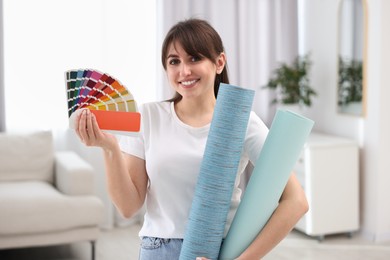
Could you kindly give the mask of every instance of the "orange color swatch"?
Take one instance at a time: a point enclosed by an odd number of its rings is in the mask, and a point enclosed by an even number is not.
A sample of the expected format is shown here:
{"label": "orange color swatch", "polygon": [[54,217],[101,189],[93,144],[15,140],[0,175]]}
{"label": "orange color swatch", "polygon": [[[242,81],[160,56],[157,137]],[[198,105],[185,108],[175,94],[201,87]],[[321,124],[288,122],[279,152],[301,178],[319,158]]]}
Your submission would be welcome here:
{"label": "orange color swatch", "polygon": [[116,111],[94,110],[90,110],[95,116],[97,120],[100,129],[109,130],[121,131],[138,132],[140,131],[140,126],[141,114],[138,112],[126,112]]}

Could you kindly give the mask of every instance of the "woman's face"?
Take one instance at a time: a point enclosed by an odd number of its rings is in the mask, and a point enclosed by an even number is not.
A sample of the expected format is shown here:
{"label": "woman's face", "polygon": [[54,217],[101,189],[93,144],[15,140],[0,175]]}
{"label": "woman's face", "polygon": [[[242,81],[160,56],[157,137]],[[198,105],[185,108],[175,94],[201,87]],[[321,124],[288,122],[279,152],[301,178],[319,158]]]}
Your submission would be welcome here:
{"label": "woman's face", "polygon": [[221,73],[225,64],[225,57],[224,53],[219,55],[214,62],[204,57],[194,57],[185,52],[180,43],[174,43],[170,45],[166,62],[166,68],[168,79],[171,85],[184,99],[191,98],[214,98],[214,81],[217,73]]}

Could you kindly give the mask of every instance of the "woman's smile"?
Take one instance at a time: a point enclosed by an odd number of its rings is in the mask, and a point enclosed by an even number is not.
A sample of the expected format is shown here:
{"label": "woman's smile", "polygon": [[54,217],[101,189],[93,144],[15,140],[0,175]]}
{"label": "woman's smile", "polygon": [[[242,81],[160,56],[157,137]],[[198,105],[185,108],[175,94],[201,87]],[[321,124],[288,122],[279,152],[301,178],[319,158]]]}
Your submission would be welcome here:
{"label": "woman's smile", "polygon": [[179,82],[182,86],[184,88],[191,88],[195,86],[195,84],[200,80],[198,79],[195,79],[191,80],[184,80]]}

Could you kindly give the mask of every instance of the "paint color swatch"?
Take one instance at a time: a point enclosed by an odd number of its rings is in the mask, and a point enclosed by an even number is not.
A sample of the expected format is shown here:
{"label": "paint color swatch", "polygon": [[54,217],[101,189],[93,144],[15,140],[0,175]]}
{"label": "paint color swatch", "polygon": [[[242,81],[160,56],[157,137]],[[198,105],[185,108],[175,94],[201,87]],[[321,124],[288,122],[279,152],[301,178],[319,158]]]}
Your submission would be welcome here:
{"label": "paint color swatch", "polygon": [[70,120],[74,120],[72,116],[82,109],[90,109],[95,115],[100,128],[106,130],[123,131],[138,132],[140,128],[140,115],[137,111],[137,106],[133,96],[123,84],[118,80],[106,73],[102,73],[93,69],[78,69],[65,72],[67,92],[68,114]]}

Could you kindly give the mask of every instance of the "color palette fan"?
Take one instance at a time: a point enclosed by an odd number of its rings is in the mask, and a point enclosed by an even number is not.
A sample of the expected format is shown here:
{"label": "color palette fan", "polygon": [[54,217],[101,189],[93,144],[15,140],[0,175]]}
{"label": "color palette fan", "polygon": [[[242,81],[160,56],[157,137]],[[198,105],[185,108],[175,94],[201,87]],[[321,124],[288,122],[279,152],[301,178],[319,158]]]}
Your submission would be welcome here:
{"label": "color palette fan", "polygon": [[138,113],[136,102],[127,88],[118,80],[106,73],[102,73],[93,69],[78,69],[76,70],[70,70],[65,72],[67,92],[68,112],[71,128],[74,124],[75,117],[83,109],[89,109],[95,115],[100,128],[104,130],[109,130],[125,132],[138,132],[140,129],[140,113]]}

